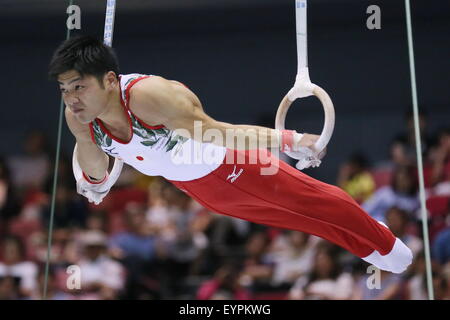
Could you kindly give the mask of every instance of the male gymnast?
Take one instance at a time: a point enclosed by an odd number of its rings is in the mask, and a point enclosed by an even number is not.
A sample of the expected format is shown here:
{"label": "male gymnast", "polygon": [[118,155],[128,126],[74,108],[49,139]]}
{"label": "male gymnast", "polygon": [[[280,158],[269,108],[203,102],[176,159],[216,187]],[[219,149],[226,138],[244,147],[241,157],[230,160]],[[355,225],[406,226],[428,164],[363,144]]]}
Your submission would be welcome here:
{"label": "male gymnast", "polygon": [[[320,158],[313,146],[319,136],[250,125],[238,125],[217,121],[206,114],[198,97],[182,83],[157,76],[138,74],[120,75],[117,58],[112,48],[89,36],[77,36],[62,43],[55,51],[49,66],[49,76],[58,81],[65,106],[65,117],[69,128],[76,139],[77,146],[75,158],[83,172],[83,178],[77,181],[77,191],[92,201],[99,204],[109,191],[108,180],[109,155],[119,159],[146,175],[163,177],[204,206],[214,212],[273,227],[296,230],[315,235],[334,243],[381,269],[395,273],[402,273],[412,262],[412,251],[384,225],[373,219],[346,193],[340,188],[315,180],[279,159],[269,149],[296,151],[307,147]],[[180,161],[192,158],[194,154],[199,154],[202,161]],[[268,165],[274,169],[271,174],[263,174],[264,169],[270,169]],[[208,153],[214,161],[210,161],[201,155]],[[231,134],[235,135],[233,139],[219,139]],[[199,127],[206,133],[198,136]]]}

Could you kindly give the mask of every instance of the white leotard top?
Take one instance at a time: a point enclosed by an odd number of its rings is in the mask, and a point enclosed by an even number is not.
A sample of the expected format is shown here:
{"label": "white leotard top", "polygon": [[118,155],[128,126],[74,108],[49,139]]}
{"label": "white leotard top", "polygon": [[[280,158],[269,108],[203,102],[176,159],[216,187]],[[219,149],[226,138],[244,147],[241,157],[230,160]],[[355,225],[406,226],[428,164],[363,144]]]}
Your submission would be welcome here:
{"label": "white leotard top", "polygon": [[121,103],[127,116],[132,134],[131,140],[127,142],[113,136],[110,132],[98,118],[89,124],[92,139],[105,153],[122,160],[142,173],[151,176],[162,176],[167,179],[178,181],[187,181],[200,178],[210,173],[220,166],[226,154],[226,148],[209,143],[203,143],[178,135],[172,130],[167,129],[164,125],[151,126],[138,119],[131,111],[129,107],[130,95],[130,89],[137,82],[151,76],[140,74],[119,75],[121,91]]}

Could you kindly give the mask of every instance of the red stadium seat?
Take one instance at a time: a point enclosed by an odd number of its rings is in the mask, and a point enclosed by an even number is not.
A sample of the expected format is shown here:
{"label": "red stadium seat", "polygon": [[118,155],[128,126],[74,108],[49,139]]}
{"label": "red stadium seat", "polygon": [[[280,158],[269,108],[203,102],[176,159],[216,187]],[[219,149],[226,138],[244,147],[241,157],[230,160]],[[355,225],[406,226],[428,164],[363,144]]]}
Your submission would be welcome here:
{"label": "red stadium seat", "polygon": [[429,212],[430,222],[430,241],[433,243],[435,236],[442,230],[447,226],[446,221],[447,214],[450,210],[450,196],[433,196],[428,198],[426,202],[426,206]]}
{"label": "red stadium seat", "polygon": [[426,205],[432,219],[441,216],[446,215],[450,208],[449,204],[450,202],[450,196],[432,196],[426,200]]}

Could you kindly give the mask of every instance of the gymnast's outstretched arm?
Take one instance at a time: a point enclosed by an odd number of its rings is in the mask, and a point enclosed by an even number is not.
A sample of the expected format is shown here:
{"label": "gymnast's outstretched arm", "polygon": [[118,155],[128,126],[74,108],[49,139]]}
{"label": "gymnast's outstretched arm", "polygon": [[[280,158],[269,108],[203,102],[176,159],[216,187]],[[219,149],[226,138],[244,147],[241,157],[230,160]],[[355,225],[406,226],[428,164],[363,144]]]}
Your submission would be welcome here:
{"label": "gymnast's outstretched arm", "polygon": [[[233,149],[250,149],[262,146],[269,148],[280,148],[283,140],[282,132],[275,129],[251,125],[238,125],[217,121],[206,114],[198,97],[189,89],[175,81],[170,81],[158,76],[154,76],[138,82],[131,90],[130,109],[141,119],[149,123],[160,123],[172,130],[178,130],[182,129],[189,134],[188,138],[192,138],[201,142],[210,142]],[[320,136],[315,135],[294,133],[290,139],[294,150],[299,147],[311,147]],[[195,131],[200,125],[202,132],[213,129],[219,132],[223,138],[210,141],[204,141],[202,136],[197,138]],[[224,139],[231,134],[236,139]],[[241,145],[235,142],[242,141]]]}

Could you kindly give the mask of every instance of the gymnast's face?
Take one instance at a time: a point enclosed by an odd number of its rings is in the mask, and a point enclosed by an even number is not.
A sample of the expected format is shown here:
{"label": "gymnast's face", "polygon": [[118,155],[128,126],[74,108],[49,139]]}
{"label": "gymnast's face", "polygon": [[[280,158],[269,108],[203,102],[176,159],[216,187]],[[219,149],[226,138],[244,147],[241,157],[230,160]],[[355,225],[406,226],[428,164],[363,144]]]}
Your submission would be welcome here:
{"label": "gymnast's face", "polygon": [[106,110],[114,85],[111,85],[110,81],[111,75],[106,74],[101,85],[97,78],[91,75],[86,75],[82,76],[74,69],[58,75],[58,81],[63,99],[65,104],[72,112],[75,116],[77,120],[84,124],[91,122]]}

